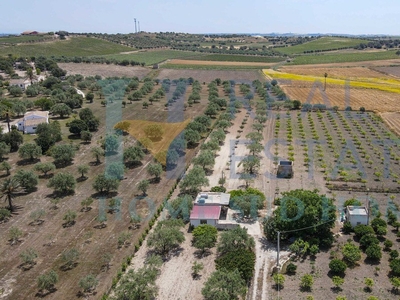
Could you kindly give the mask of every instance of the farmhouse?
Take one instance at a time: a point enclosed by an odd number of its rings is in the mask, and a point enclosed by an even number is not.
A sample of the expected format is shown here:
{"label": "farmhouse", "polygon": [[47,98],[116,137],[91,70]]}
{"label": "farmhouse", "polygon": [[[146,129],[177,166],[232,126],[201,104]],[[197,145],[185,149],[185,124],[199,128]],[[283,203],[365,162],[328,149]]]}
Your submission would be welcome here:
{"label": "farmhouse", "polygon": [[36,31],[25,31],[20,34],[22,35],[37,35],[40,33]]}
{"label": "farmhouse", "polygon": [[233,228],[239,225],[237,223],[232,217],[233,211],[229,209],[230,194],[225,193],[213,192],[203,192],[199,193],[194,201],[194,205],[190,215],[190,222],[192,226],[197,227],[198,225],[207,224],[214,226],[219,229],[226,229]]}
{"label": "farmhouse", "polygon": [[29,133],[31,134],[36,132],[36,129],[39,124],[44,123],[48,123],[48,111],[32,111],[34,112],[29,112],[25,114],[24,118],[22,120],[18,121],[18,129],[19,131],[23,131],[25,133]]}
{"label": "farmhouse", "polygon": [[190,215],[190,222],[192,226],[197,227],[198,225],[207,224],[215,226],[217,225],[220,216],[221,210],[221,206],[217,205],[194,205]]}
{"label": "farmhouse", "polygon": [[364,206],[347,206],[346,209],[346,217],[347,221],[351,223],[352,227],[354,227],[361,224],[362,225],[368,225],[369,219],[368,213],[368,209]]}
{"label": "farmhouse", "polygon": [[11,79],[9,82],[10,86],[17,86],[24,90],[29,86],[31,85],[31,81],[28,79]]}

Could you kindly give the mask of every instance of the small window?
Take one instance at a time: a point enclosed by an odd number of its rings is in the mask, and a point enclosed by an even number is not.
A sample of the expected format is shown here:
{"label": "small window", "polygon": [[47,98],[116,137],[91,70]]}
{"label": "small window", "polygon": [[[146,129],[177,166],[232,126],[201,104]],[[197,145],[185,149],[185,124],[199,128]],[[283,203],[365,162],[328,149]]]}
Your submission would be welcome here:
{"label": "small window", "polygon": [[34,130],[38,127],[32,127],[33,131]]}
{"label": "small window", "polygon": [[203,220],[205,219],[201,220],[200,219],[200,224],[207,224],[207,220]]}
{"label": "small window", "polygon": [[362,222],[357,222],[357,225],[360,225],[361,223]]}

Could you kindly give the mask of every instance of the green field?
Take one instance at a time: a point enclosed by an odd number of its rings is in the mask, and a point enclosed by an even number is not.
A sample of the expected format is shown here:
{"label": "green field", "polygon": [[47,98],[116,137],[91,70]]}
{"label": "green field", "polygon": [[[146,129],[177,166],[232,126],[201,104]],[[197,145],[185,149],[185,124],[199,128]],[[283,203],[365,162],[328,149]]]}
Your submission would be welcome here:
{"label": "green field", "polygon": [[251,66],[237,66],[231,65],[233,66],[225,65],[203,65],[177,64],[173,64],[167,63],[160,66],[161,68],[170,69],[183,69],[204,70],[253,70],[258,69],[258,70],[262,69],[266,69],[269,67]]}
{"label": "green field", "polygon": [[53,37],[53,35],[49,35],[45,34],[46,35],[42,35],[22,36],[14,36],[0,37],[0,44],[12,44],[21,43],[34,42],[47,40],[51,40]]}
{"label": "green field", "polygon": [[119,61],[126,60],[124,59],[130,60],[147,63],[145,65],[150,65],[164,61],[168,59],[181,59],[196,55],[196,53],[188,51],[166,50],[154,50],[150,51],[144,51],[126,54],[119,54],[105,55],[104,57],[111,59],[115,59]]}
{"label": "green field", "polygon": [[400,58],[396,53],[395,49],[390,51],[368,52],[346,53],[329,54],[309,55],[305,55],[296,57],[291,64],[299,65],[304,64],[315,64],[351,62],[368,61],[377,60],[396,59]]}
{"label": "green field", "polygon": [[323,37],[300,45],[278,48],[273,49],[284,54],[290,55],[295,54],[302,54],[306,51],[326,50],[347,47],[353,47],[358,45],[361,43],[368,43],[368,40],[347,38],[331,37]]}
{"label": "green field", "polygon": [[69,40],[32,44],[27,45],[5,46],[0,47],[0,56],[5,56],[9,54],[26,57],[35,56],[65,56],[69,57],[76,56],[96,56],[123,52],[126,51],[132,51],[132,48],[113,43],[103,40],[93,38],[81,37],[76,37]]}
{"label": "green field", "polygon": [[261,62],[268,63],[279,62],[285,60],[284,58],[280,57],[257,56],[245,55],[239,55],[219,54],[208,54],[204,55],[195,55],[184,59],[193,60],[215,61],[222,61],[243,62]]}

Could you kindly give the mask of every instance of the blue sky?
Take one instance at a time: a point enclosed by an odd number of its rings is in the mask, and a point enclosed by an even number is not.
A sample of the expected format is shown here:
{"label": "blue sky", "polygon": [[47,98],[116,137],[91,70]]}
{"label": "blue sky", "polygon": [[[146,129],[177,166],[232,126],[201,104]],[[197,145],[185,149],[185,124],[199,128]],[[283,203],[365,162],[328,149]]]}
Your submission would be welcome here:
{"label": "blue sky", "polygon": [[0,32],[19,33],[26,30],[51,31],[64,30],[75,32],[134,33],[134,17],[140,22],[141,30],[152,32],[169,31],[195,33],[268,33],[273,32],[284,33],[288,32],[299,33],[334,33],[357,34],[385,34],[400,35],[400,0],[394,0],[273,0],[255,0],[249,1],[229,0],[200,0],[196,1],[172,0],[149,0],[145,1],[125,0],[71,0],[67,1],[33,0],[5,0],[1,5]]}

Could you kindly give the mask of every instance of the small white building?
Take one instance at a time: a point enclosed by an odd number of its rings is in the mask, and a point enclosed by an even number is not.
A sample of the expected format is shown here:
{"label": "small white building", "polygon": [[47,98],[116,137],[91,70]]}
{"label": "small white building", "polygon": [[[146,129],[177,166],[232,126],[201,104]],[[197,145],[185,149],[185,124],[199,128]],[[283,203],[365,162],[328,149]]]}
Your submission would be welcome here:
{"label": "small white building", "polygon": [[28,79],[12,79],[9,81],[9,85],[12,86],[16,86],[20,87],[23,91],[29,86],[31,85],[31,81]]}
{"label": "small white building", "polygon": [[192,226],[196,227],[200,225],[206,224],[211,225],[216,227],[221,213],[221,206],[217,205],[194,205],[190,215],[190,222]]}
{"label": "small white building", "polygon": [[354,227],[358,225],[368,225],[369,220],[368,209],[364,206],[347,206],[346,209],[346,220],[351,223],[352,227]]}
{"label": "small white building", "polygon": [[18,120],[17,126],[19,131],[22,131],[29,134],[36,133],[36,129],[39,124],[44,123],[49,123],[48,120],[48,116],[49,112],[47,111],[34,111],[32,112],[27,112],[24,117],[24,118],[19,121]]}

